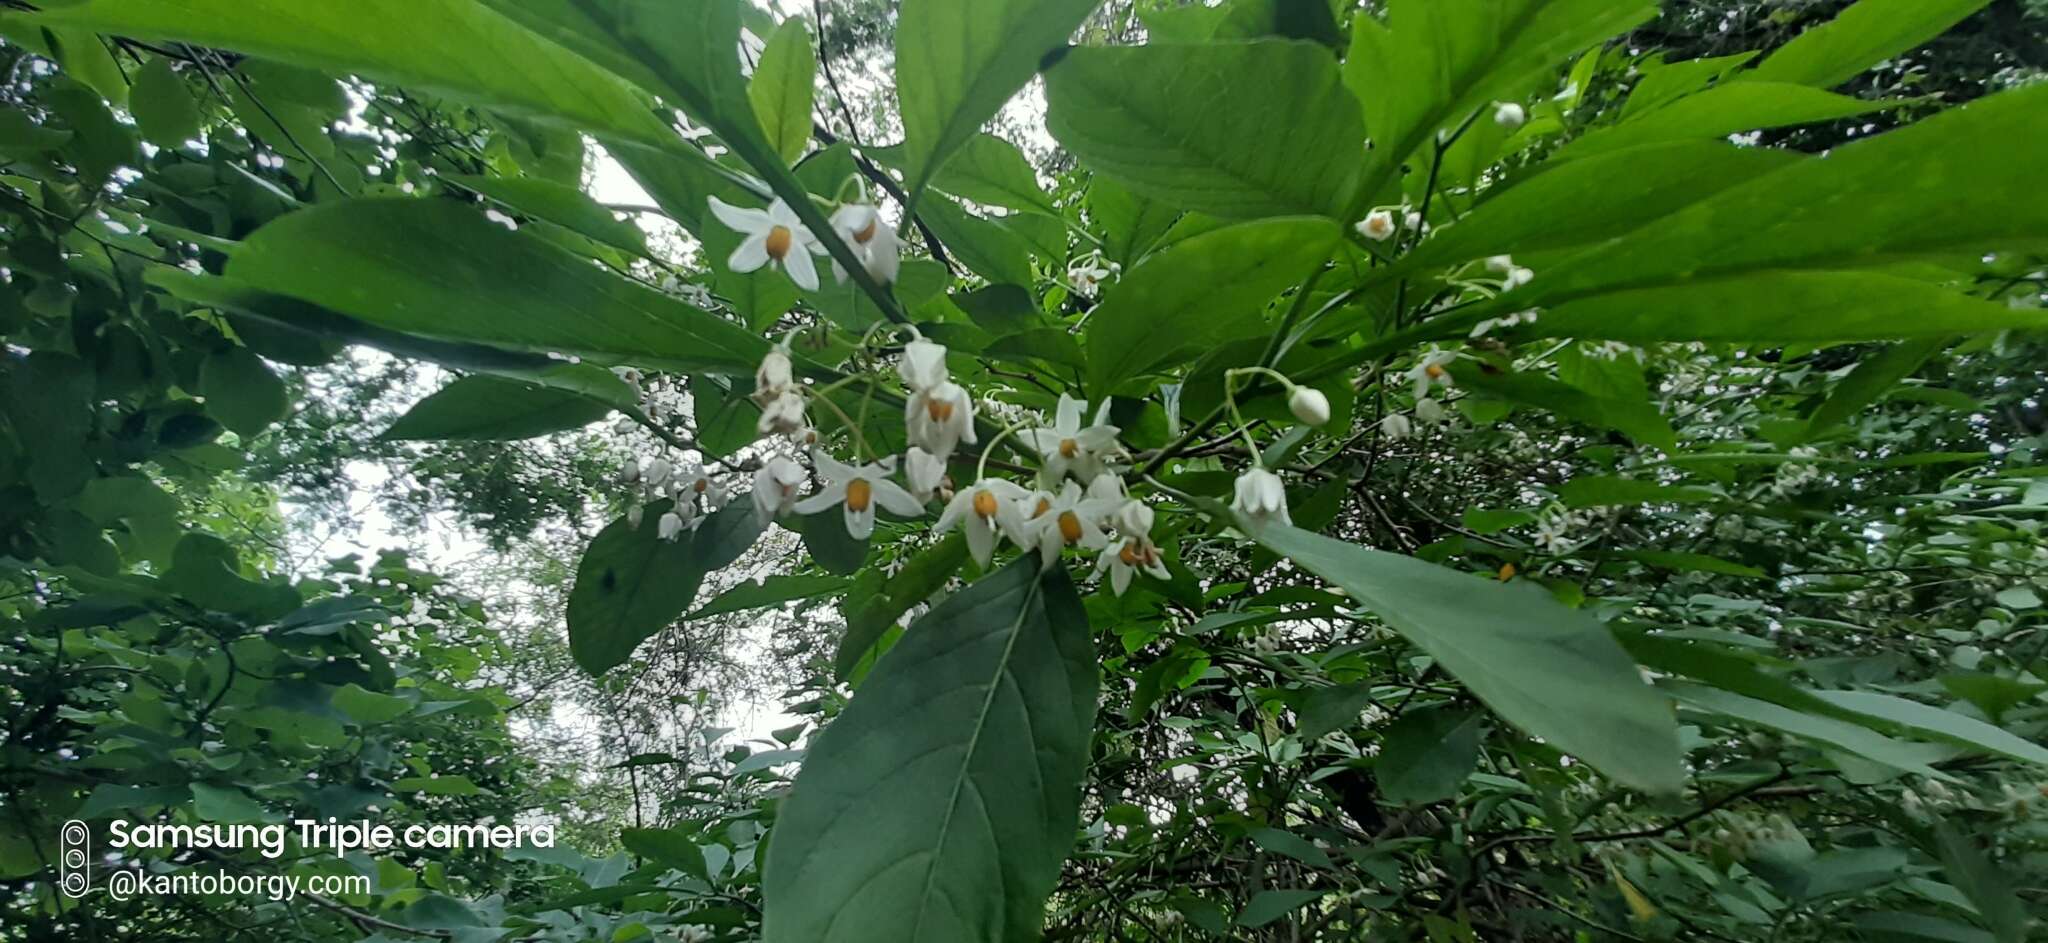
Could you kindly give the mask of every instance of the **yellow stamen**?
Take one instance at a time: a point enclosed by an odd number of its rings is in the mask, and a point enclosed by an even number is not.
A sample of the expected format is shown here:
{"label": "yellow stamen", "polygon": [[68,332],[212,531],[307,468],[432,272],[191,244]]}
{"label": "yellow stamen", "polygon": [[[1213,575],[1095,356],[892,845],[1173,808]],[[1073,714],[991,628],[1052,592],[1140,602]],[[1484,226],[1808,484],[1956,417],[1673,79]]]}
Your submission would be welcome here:
{"label": "yellow stamen", "polygon": [[1082,525],[1077,515],[1071,511],[1061,512],[1057,522],[1060,532],[1067,543],[1072,544],[1079,540],[1083,534]]}
{"label": "yellow stamen", "polygon": [[778,225],[770,229],[765,239],[765,248],[770,257],[778,262],[784,260],[793,245],[793,233],[789,228]]}
{"label": "yellow stamen", "polygon": [[1517,569],[1512,562],[1502,564],[1498,572],[1498,579],[1503,582],[1510,580],[1516,575]]}
{"label": "yellow stamen", "polygon": [[865,512],[869,508],[872,498],[872,486],[867,480],[856,478],[848,483],[846,493],[846,506],[856,512]]}
{"label": "yellow stamen", "polygon": [[1445,375],[1445,370],[1439,364],[1430,364],[1425,367],[1425,373],[1427,377],[1433,380],[1441,380]]}
{"label": "yellow stamen", "polygon": [[1143,565],[1145,556],[1137,541],[1133,540],[1125,543],[1119,552],[1119,557],[1126,566],[1137,567]]}
{"label": "yellow stamen", "polygon": [[695,481],[694,486],[694,490],[700,494],[706,492],[708,485],[708,480],[700,478]]}
{"label": "yellow stamen", "polygon": [[928,398],[926,411],[932,421],[941,423],[949,421],[954,411],[954,406],[952,401],[935,398]]}
{"label": "yellow stamen", "polygon": [[865,244],[872,240],[877,232],[878,218],[871,217],[866,227],[854,233],[853,237],[856,242]]}
{"label": "yellow stamen", "polygon": [[972,507],[975,513],[985,519],[994,517],[998,510],[998,502],[995,496],[985,488],[976,492],[972,499]]}
{"label": "yellow stamen", "polygon": [[1032,516],[1033,519],[1039,518],[1051,510],[1051,504],[1048,498],[1041,497],[1038,501]]}
{"label": "yellow stamen", "polygon": [[1062,457],[1070,459],[1074,458],[1078,455],[1079,447],[1076,440],[1070,438],[1064,440],[1060,443],[1059,450]]}

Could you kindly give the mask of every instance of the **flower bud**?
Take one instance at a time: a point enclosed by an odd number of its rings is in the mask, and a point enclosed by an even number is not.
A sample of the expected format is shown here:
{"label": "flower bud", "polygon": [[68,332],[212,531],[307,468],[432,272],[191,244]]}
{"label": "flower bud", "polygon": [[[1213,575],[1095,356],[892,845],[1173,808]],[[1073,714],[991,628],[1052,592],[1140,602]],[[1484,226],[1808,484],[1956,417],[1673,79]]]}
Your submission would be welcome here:
{"label": "flower bud", "polygon": [[1502,103],[1495,108],[1494,119],[1497,124],[1507,129],[1512,130],[1521,127],[1526,121],[1526,111],[1522,106],[1516,103]]}
{"label": "flower bud", "polygon": [[1313,426],[1321,426],[1328,422],[1331,416],[1330,405],[1326,396],[1319,390],[1306,386],[1296,386],[1289,397],[1289,407],[1294,416],[1303,423]]}

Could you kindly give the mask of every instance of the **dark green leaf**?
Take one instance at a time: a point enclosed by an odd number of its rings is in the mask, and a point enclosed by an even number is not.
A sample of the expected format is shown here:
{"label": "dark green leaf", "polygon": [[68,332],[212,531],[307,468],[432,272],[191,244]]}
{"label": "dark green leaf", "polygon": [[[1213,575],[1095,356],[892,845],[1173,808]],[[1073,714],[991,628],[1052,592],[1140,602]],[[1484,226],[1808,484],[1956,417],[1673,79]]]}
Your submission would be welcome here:
{"label": "dark green leaf", "polygon": [[1382,796],[1393,802],[1417,806],[1454,797],[1464,781],[1476,769],[1483,713],[1447,708],[1407,710],[1386,730],[1374,768]]}

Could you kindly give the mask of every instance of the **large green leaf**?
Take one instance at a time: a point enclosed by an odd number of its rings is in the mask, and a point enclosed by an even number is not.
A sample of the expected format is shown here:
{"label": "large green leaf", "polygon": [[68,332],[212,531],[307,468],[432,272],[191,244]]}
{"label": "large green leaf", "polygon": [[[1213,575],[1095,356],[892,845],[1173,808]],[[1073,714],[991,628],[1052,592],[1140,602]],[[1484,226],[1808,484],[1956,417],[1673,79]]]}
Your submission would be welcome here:
{"label": "large green leaf", "polygon": [[1343,216],[1349,203],[1365,137],[1357,103],[1343,87],[1334,58],[1325,47],[1306,42],[1272,40],[1076,49],[1047,73],[1047,123],[1051,133],[1086,165],[1142,194],[1188,209],[1229,219],[1297,214]]}
{"label": "large green leaf", "polygon": [[1928,337],[1892,345],[1859,363],[1851,373],[1840,381],[1826,399],[1814,410],[1800,438],[1809,441],[1849,418],[1878,399],[1902,380],[1909,376],[1947,343],[1946,337]]}
{"label": "large green leaf", "polygon": [[606,402],[568,390],[489,375],[476,375],[458,379],[416,403],[382,435],[388,439],[463,440],[517,440],[580,427],[602,419],[614,407]]}
{"label": "large green leaf", "polygon": [[639,644],[679,618],[690,606],[706,574],[729,564],[751,545],[761,530],[755,511],[748,502],[736,502],[706,517],[696,528],[666,542],[658,536],[659,518],[672,506],[665,500],[647,505],[637,528],[623,518],[610,524],[594,538],[583,554],[565,612],[571,652],[578,665],[594,676],[625,662]]}
{"label": "large green leaf", "polygon": [[766,943],[991,943],[1037,939],[1045,906],[1077,827],[1080,792],[1097,703],[1096,654],[1084,611],[1063,570],[1040,571],[1027,557],[967,588],[930,611],[881,659],[846,709],[814,740],[771,834],[764,873]]}
{"label": "large green leaf", "polygon": [[202,119],[195,101],[181,78],[173,71],[169,59],[152,58],[138,73],[130,101],[130,110],[145,138],[162,147],[177,147],[185,141],[197,138],[202,132]]}
{"label": "large green leaf", "polygon": [[1922,736],[1943,740],[2033,764],[2048,766],[2048,749],[2001,728],[1962,714],[1894,696],[1864,691],[1815,691],[1815,695],[1830,704],[1890,724],[1896,724]]}
{"label": "large green leaf", "polygon": [[1040,186],[1033,168],[1016,146],[1001,138],[983,133],[970,136],[949,160],[935,172],[932,183],[939,189],[979,203],[1019,210],[1030,210],[1057,217],[1060,211]]}
{"label": "large green leaf", "polygon": [[800,19],[784,20],[765,45],[748,87],[748,96],[769,145],[785,162],[793,162],[801,155],[809,141],[815,67],[809,35]]}
{"label": "large green leaf", "polygon": [[1636,667],[1605,627],[1588,613],[1567,608],[1539,588],[1522,581],[1503,583],[1474,577],[1412,558],[1373,550],[1271,522],[1255,530],[1260,543],[1341,588],[1428,654],[1504,720],[1577,756],[1623,784],[1652,792],[1676,793],[1683,779],[1676,725],[1668,701],[1643,683]]}
{"label": "large green leaf", "polygon": [[1330,256],[1339,239],[1340,229],[1328,219],[1295,217],[1247,222],[1216,229],[1179,242],[1144,259],[1111,288],[1090,315],[1086,331],[1090,389],[1100,397],[1145,371],[1174,362],[1179,355],[1191,356],[1218,341],[1242,335],[1247,327],[1259,325],[1262,309],[1275,295],[1309,275]]}
{"label": "large green leaf", "polygon": [[477,175],[445,174],[443,178],[521,212],[567,228],[598,242],[641,256],[647,255],[644,233],[632,221],[620,219],[578,188],[533,177],[497,177]]}
{"label": "large green leaf", "polygon": [[1785,127],[1850,117],[1897,106],[1895,102],[1863,100],[1791,83],[1731,82],[1683,98],[1639,116],[1584,135],[1559,151],[1555,159],[1575,158],[1650,144],[1710,140],[1749,130]]}
{"label": "large green leaf", "polygon": [[1856,723],[1810,713],[1733,692],[1691,684],[1667,681],[1659,685],[1690,707],[1784,732],[1845,752],[1895,770],[1941,779],[1953,778],[1929,765],[1949,757],[1954,751],[1944,746],[1893,739]]}
{"label": "large green leaf", "polygon": [[601,269],[589,261],[543,241],[504,229],[467,207],[439,200],[377,199],[327,203],[281,217],[250,235],[229,264],[228,275],[250,287],[310,302],[371,325],[435,339],[480,343],[515,349],[584,355],[613,361],[634,360],[708,372],[739,374],[751,372],[767,349],[767,341],[734,324]]}
{"label": "large green leaf", "polygon": [[[1358,199],[1363,202],[1392,202],[1397,195],[1383,192],[1398,178],[1408,157],[1442,131],[1449,131],[1496,100],[1521,100],[1528,88],[1571,55],[1654,17],[1657,5],[1641,0],[1392,0],[1385,25],[1365,15],[1352,19],[1352,44],[1344,67],[1344,81],[1365,105],[1365,120],[1374,140]],[[1245,83],[1260,93],[1265,83]]]}
{"label": "large green leaf", "polygon": [[1922,44],[1988,4],[1991,0],[1862,0],[1843,11],[1833,21],[1807,30],[1781,47],[1741,78],[1777,82],[1794,82],[1817,87],[1832,87],[1883,61]]}
{"label": "large green leaf", "polygon": [[1682,278],[1669,285],[1619,290],[1570,300],[1544,310],[1536,323],[1517,329],[1530,335],[1633,341],[1830,342],[1942,336],[1989,331],[2048,327],[2048,314],[1973,298],[1928,282],[1894,275],[1835,271],[1768,271],[1746,276]]}
{"label": "large green leaf", "polygon": [[255,54],[288,62],[407,85],[582,128],[597,134],[661,148],[676,148],[679,142],[630,87],[478,3],[455,0],[369,0],[347,4],[304,3],[293,0],[90,0],[82,3],[53,4],[30,21],[74,25],[138,39],[179,41]]}
{"label": "large green leaf", "polygon": [[1061,46],[1101,0],[903,0],[895,31],[898,98],[905,135],[904,157],[908,189],[915,195],[957,148],[967,142],[1029,80],[1045,56]]}

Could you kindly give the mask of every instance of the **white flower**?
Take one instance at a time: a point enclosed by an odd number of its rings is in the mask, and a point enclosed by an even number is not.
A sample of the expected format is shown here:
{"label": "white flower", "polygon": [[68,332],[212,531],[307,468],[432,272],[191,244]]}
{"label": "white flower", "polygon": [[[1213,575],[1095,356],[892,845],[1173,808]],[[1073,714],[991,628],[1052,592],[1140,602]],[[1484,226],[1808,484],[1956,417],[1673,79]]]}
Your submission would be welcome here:
{"label": "white flower", "polygon": [[1420,234],[1428,232],[1429,226],[1419,211],[1410,211],[1405,215],[1404,224],[1407,228]]}
{"label": "white flower", "polygon": [[1028,496],[1024,489],[1006,480],[985,478],[956,493],[943,511],[935,527],[935,533],[947,533],[957,523],[963,523],[969,549],[977,564],[986,569],[999,537],[1005,535],[1018,543],[1025,535],[1024,520],[1017,503]]}
{"label": "white flower", "polygon": [[1521,127],[1525,122],[1527,117],[1525,109],[1518,103],[1506,102],[1498,105],[1493,116],[1494,120],[1498,125],[1511,130]]}
{"label": "white flower", "polygon": [[713,932],[705,927],[698,925],[683,925],[677,932],[677,943],[709,943],[713,938]]}
{"label": "white flower", "polygon": [[1394,439],[1404,439],[1410,437],[1413,433],[1413,424],[1407,416],[1399,413],[1389,413],[1380,420],[1379,427],[1382,433]]}
{"label": "white flower", "polygon": [[663,486],[669,479],[673,471],[673,465],[665,459],[656,458],[648,461],[642,471],[642,479],[650,492]]}
{"label": "white flower", "polygon": [[1096,571],[1098,577],[1105,568],[1109,570],[1112,588],[1119,597],[1125,593],[1135,573],[1142,572],[1161,580],[1170,579],[1170,573],[1164,566],[1157,547],[1146,536],[1131,536],[1123,539],[1116,547],[1101,554],[1097,562]]}
{"label": "white flower", "polygon": [[1100,252],[1096,251],[1071,263],[1067,271],[1067,281],[1074,291],[1086,297],[1094,297],[1100,284],[1116,274],[1120,268],[1115,262],[1104,262]]}
{"label": "white flower", "polygon": [[767,352],[757,370],[755,381],[756,387],[753,397],[757,404],[764,405],[776,396],[790,390],[794,383],[792,363],[787,351],[779,346]]}
{"label": "white flower", "polygon": [[1556,554],[1569,550],[1571,546],[1570,532],[1575,522],[1571,516],[1563,513],[1550,513],[1537,522],[1533,539],[1533,543],[1547,553]]}
{"label": "white flower", "polygon": [[1510,255],[1495,255],[1485,259],[1484,264],[1487,270],[1495,274],[1506,275],[1516,267]]}
{"label": "white flower", "polygon": [[1440,424],[1446,419],[1447,413],[1441,402],[1435,399],[1421,399],[1416,402],[1414,409],[1415,419],[1426,424]]}
{"label": "white flower", "polygon": [[1255,526],[1268,520],[1274,520],[1291,525],[1283,482],[1276,474],[1263,468],[1252,467],[1238,477],[1235,483],[1235,498],[1231,506],[1241,518]]}
{"label": "white flower", "polygon": [[659,520],[657,527],[659,540],[672,541],[679,535],[683,528],[684,520],[676,511],[672,510],[663,514]]}
{"label": "white flower", "polygon": [[[1509,328],[1525,323],[1536,323],[1539,313],[1537,309],[1528,309],[1497,318],[1484,319],[1476,325],[1469,336],[1473,338],[1477,338],[1498,328]],[[1518,271],[1527,271],[1525,268]]]}
{"label": "white flower", "polygon": [[1397,223],[1391,210],[1375,210],[1364,219],[1355,224],[1356,231],[1365,238],[1375,241],[1383,241],[1394,235],[1397,229]]}
{"label": "white flower", "polygon": [[797,463],[785,457],[778,456],[769,460],[755,473],[752,499],[759,518],[764,524],[793,509],[798,499],[797,491],[805,479],[804,471]]}
{"label": "white flower", "polygon": [[1527,267],[1514,266],[1507,272],[1503,282],[1502,290],[1507,291],[1528,283],[1533,279],[1533,271]]}
{"label": "white flower", "polygon": [[945,346],[919,338],[907,343],[897,365],[898,374],[908,388],[914,391],[928,389],[949,381],[949,374],[945,361],[947,350]]}
{"label": "white flower", "polygon": [[907,450],[904,470],[910,493],[920,501],[928,501],[941,484],[946,472],[945,458],[913,445]]}
{"label": "white flower", "polygon": [[625,519],[630,529],[638,530],[644,518],[644,509],[642,505],[635,504],[626,511]]}
{"label": "white flower", "polygon": [[1081,423],[1087,402],[1061,394],[1053,426],[1024,430],[1026,441],[1042,456],[1045,470],[1056,479],[1072,472],[1078,480],[1091,481],[1104,470],[1100,456],[1114,445],[1120,428],[1106,424],[1109,401],[1105,398],[1100,404],[1093,424],[1084,428]]}
{"label": "white flower", "polygon": [[973,403],[965,389],[948,380],[933,386],[919,389],[908,398],[905,405],[905,420],[909,441],[938,456],[950,456],[960,442],[977,443],[973,422]]}
{"label": "white flower", "polygon": [[1289,398],[1289,407],[1294,416],[1303,423],[1312,426],[1320,426],[1328,422],[1331,416],[1330,405],[1326,396],[1320,391],[1308,386],[1295,386]]}
{"label": "white flower", "polygon": [[[901,245],[895,233],[881,218],[876,208],[866,204],[848,204],[836,209],[831,218],[833,228],[852,251],[869,275],[878,282],[887,283],[895,281],[901,265]],[[844,282],[846,273],[836,258],[833,263],[834,278]]]}
{"label": "white flower", "polygon": [[793,210],[782,199],[777,199],[765,210],[736,207],[713,196],[707,199],[711,211],[723,224],[746,236],[727,260],[728,267],[735,273],[752,272],[767,264],[783,269],[794,283],[808,291],[815,291],[819,285],[816,268],[810,254],[818,249],[815,237],[806,229]]}
{"label": "white flower", "polygon": [[1032,514],[1024,523],[1028,542],[1039,547],[1044,565],[1053,566],[1064,548],[1074,545],[1101,551],[1109,541],[1099,524],[1116,509],[1101,498],[1086,497],[1081,486],[1071,481],[1066,483],[1057,495],[1048,496],[1041,492],[1036,497]]}
{"label": "white flower", "polygon": [[855,540],[865,540],[873,533],[876,503],[894,513],[905,516],[914,516],[924,512],[923,504],[897,484],[886,479],[894,461],[871,463],[857,467],[840,463],[822,452],[816,452],[813,459],[820,473],[831,482],[815,494],[795,504],[796,513],[807,515],[817,513],[836,505],[843,505],[845,522],[849,533]]}
{"label": "white flower", "polygon": [[1455,360],[1455,354],[1449,351],[1433,350],[1428,353],[1413,367],[1408,370],[1405,375],[1413,385],[1413,395],[1418,401],[1428,396],[1431,384],[1450,386],[1454,380],[1444,366]]}
{"label": "white flower", "polygon": [[799,431],[806,427],[805,408],[803,397],[793,390],[785,389],[763,404],[762,412],[757,423],[757,432],[761,434],[773,433],[788,435]]}
{"label": "white flower", "polygon": [[1118,532],[1126,536],[1143,537],[1148,535],[1153,525],[1155,516],[1152,508],[1141,500],[1130,498],[1121,503],[1111,517],[1111,522]]}

